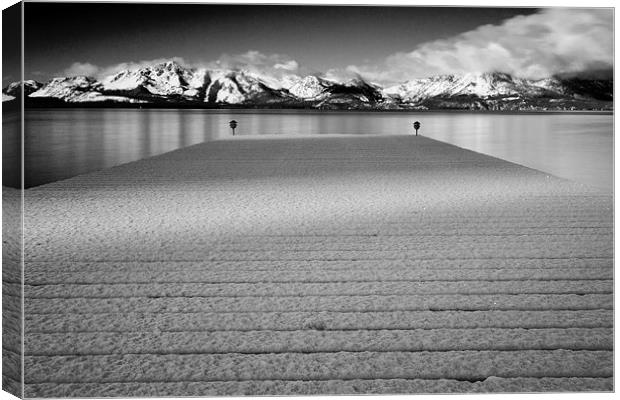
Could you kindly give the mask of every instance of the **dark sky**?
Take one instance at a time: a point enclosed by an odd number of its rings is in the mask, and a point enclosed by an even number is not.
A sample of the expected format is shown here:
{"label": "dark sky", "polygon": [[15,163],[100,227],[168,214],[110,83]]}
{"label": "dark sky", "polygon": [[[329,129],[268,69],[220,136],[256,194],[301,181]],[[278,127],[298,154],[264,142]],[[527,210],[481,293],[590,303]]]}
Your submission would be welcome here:
{"label": "dark sky", "polygon": [[3,10],[2,15],[2,57],[3,81],[3,88],[7,84],[14,81],[18,81],[21,73],[21,43],[19,39],[21,32],[21,8],[19,4],[16,4]]}
{"label": "dark sky", "polygon": [[217,60],[224,53],[233,55],[255,50],[265,54],[284,54],[309,68],[321,71],[354,65],[378,62],[393,53],[410,51],[421,43],[437,39],[450,37],[486,24],[497,24],[510,17],[535,13],[537,9],[491,8],[462,8],[299,6],[173,4],[101,4],[25,3],[25,77],[43,81],[60,74],[75,62],[88,63],[103,67],[125,62],[175,57],[181,57],[192,64]]}

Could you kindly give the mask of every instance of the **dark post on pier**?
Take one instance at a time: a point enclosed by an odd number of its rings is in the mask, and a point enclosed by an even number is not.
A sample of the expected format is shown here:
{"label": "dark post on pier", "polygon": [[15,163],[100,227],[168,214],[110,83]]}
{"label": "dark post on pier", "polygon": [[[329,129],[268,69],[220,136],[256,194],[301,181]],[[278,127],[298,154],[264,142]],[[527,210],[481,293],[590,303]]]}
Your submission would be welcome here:
{"label": "dark post on pier", "polygon": [[418,129],[419,129],[421,125],[419,121],[415,121],[413,124],[413,126],[416,132],[416,137],[418,134]]}
{"label": "dark post on pier", "polygon": [[232,130],[233,137],[235,134],[235,128],[236,128],[238,124],[236,120],[231,120],[229,123],[229,125]]}

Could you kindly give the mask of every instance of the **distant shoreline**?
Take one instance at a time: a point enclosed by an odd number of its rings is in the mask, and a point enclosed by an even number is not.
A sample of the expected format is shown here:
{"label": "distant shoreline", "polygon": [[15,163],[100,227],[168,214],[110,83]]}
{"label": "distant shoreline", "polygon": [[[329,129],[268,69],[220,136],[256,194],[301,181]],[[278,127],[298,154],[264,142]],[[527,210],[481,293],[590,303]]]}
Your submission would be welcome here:
{"label": "distant shoreline", "polygon": [[[323,113],[336,114],[369,113],[392,113],[397,114],[402,113],[421,114],[444,113],[467,114],[500,114],[504,115],[517,114],[578,114],[601,115],[613,115],[615,110],[504,110],[477,110],[455,109],[410,110],[403,109],[395,110],[365,109],[323,109],[301,108],[255,108],[231,107],[221,108],[199,107],[167,107],[148,105],[141,108],[137,106],[106,106],[86,105],[82,104],[79,106],[55,106],[47,107],[43,106],[37,107],[25,107],[24,110],[83,109],[93,109],[102,110],[106,109],[147,110],[194,110],[207,111],[217,113],[254,113],[271,114],[288,113],[292,114],[297,113],[304,113],[319,114]],[[18,109],[14,107],[4,107],[7,102],[3,103],[3,109]]]}

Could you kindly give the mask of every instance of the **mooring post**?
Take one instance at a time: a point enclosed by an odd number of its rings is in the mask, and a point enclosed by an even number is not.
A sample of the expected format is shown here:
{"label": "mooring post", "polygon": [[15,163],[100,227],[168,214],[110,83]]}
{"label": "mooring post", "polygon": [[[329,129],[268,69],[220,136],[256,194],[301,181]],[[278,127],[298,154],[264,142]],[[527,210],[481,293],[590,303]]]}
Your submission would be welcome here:
{"label": "mooring post", "polygon": [[237,121],[233,120],[232,119],[229,123],[229,125],[232,130],[232,134],[234,137],[235,133],[235,128],[236,128],[238,124]]}

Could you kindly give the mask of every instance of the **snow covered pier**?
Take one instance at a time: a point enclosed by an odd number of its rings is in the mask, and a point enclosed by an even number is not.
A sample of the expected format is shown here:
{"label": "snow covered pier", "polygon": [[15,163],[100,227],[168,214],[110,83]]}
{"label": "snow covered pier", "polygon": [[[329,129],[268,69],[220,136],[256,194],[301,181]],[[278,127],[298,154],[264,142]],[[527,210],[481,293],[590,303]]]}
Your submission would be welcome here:
{"label": "snow covered pier", "polygon": [[544,173],[422,137],[406,136],[332,136],[295,138],[241,137],[201,144],[121,166],[31,189],[26,192],[25,249],[25,396],[34,397],[237,395],[293,394],[560,391],[608,391],[613,389],[613,239],[612,196]]}

